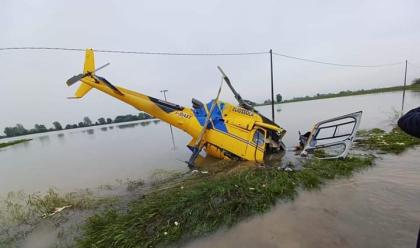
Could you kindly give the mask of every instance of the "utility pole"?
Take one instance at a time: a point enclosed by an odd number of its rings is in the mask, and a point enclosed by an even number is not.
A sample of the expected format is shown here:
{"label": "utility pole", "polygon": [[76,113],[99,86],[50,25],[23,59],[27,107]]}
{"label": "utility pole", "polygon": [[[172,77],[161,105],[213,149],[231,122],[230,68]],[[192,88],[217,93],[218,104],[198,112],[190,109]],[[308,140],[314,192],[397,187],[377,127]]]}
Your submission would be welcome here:
{"label": "utility pole", "polygon": [[[170,128],[171,135],[173,146],[173,150],[175,150],[176,149],[175,144],[174,136],[172,126],[170,125],[169,124]],[[163,93],[165,101],[167,101],[166,92],[168,92],[168,90],[164,89],[166,90],[162,90],[159,92]]]}
{"label": "utility pole", "polygon": [[403,91],[402,102],[401,113],[401,117],[404,113],[404,108],[405,98],[406,86],[407,70],[407,66],[408,62],[406,59],[405,64],[405,68],[404,83]]}
{"label": "utility pole", "polygon": [[274,95],[273,78],[273,66],[272,53],[272,49],[270,49],[270,58],[271,74],[271,99],[272,115],[272,121],[275,122],[274,105]]}

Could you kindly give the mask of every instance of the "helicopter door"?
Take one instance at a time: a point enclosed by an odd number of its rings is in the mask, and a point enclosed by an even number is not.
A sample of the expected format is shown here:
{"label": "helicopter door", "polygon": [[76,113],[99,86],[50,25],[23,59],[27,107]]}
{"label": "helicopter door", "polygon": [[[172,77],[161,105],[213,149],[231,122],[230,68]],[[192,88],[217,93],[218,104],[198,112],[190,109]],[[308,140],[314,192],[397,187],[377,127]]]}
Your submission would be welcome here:
{"label": "helicopter door", "polygon": [[301,155],[305,155],[309,153],[313,153],[317,157],[322,159],[343,158],[347,156],[352,145],[362,117],[362,111],[357,112],[322,121],[314,125],[312,131],[300,136],[301,144],[304,145]]}
{"label": "helicopter door", "polygon": [[254,161],[263,161],[264,157],[265,144],[266,132],[264,129],[257,128],[254,132],[252,138],[252,140],[248,146],[247,150],[251,152],[251,156]]}

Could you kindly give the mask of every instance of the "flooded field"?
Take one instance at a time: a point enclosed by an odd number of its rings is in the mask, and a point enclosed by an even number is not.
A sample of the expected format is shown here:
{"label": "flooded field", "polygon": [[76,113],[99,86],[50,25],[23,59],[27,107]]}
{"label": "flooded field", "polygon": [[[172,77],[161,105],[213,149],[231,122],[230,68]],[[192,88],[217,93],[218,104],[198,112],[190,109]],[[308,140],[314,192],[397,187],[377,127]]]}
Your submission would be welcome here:
{"label": "flooded field", "polygon": [[[223,230],[209,237],[189,243],[187,247],[326,247],[334,246],[347,247],[371,246],[376,247],[413,247],[420,222],[420,154],[418,148],[396,156],[385,155],[382,160],[378,160],[376,166],[349,179],[341,179],[330,183],[320,191],[304,192],[292,203],[280,204],[268,213],[241,223],[228,231]],[[52,186],[63,192],[68,192],[85,188],[95,188],[101,185],[115,184],[118,180],[135,179],[148,180],[155,170],[165,170],[188,171],[184,162],[191,155],[184,145],[190,140],[187,135],[175,129],[176,150],[173,149],[168,124],[156,121],[136,122],[42,134],[30,136],[32,141],[5,148],[0,150],[0,196],[12,191],[22,190],[26,192],[45,191]],[[297,132],[310,129],[314,122],[344,114],[361,110],[364,112],[361,127],[391,129],[390,123],[395,117],[395,111],[400,110],[401,93],[387,93],[381,94],[346,97],[276,105],[276,121],[288,131],[285,140],[286,146],[293,146],[297,141]],[[420,105],[420,93],[407,92],[406,110]],[[259,107],[261,113],[270,116],[271,106]]]}
{"label": "flooded field", "polygon": [[[180,161],[186,161],[191,154],[185,145],[189,142],[190,137],[181,131],[174,129],[176,144],[177,149],[173,150],[168,124],[162,122],[148,121],[106,126],[47,133],[29,136],[33,141],[5,148],[0,150],[0,196],[10,191],[23,190],[27,192],[43,191],[52,186],[64,191],[69,191],[106,184],[112,184],[115,180],[136,179],[147,179],[155,169],[160,169],[186,171],[186,164]],[[286,146],[294,146],[298,140],[297,132],[310,129],[314,122],[340,115],[361,110],[365,111],[362,118],[361,128],[371,128],[378,127],[388,129],[390,121],[395,115],[395,111],[400,109],[401,99],[401,92],[347,97],[275,105],[282,110],[276,113],[276,122],[287,130],[285,141]],[[406,110],[420,104],[420,93],[408,92],[406,106]],[[258,110],[267,116],[271,116],[271,106],[263,106]]]}

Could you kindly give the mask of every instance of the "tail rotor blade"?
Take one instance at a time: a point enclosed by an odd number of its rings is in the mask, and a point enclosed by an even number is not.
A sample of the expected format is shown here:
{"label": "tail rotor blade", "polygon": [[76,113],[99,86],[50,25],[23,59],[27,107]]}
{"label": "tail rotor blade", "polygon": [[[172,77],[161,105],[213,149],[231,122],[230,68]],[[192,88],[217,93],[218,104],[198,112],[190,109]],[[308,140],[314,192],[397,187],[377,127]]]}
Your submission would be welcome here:
{"label": "tail rotor blade", "polygon": [[67,80],[66,84],[69,86],[70,86],[79,81],[84,77],[85,77],[85,74],[80,74],[76,75]]}
{"label": "tail rotor blade", "polygon": [[91,75],[96,72],[110,65],[110,63],[107,63],[103,65],[94,70],[94,71],[76,75],[67,80],[66,84],[69,86],[70,86],[77,82],[81,80],[85,77]]}
{"label": "tail rotor blade", "polygon": [[110,65],[109,61],[108,63],[105,64],[99,67],[92,72],[93,73],[98,71]]}

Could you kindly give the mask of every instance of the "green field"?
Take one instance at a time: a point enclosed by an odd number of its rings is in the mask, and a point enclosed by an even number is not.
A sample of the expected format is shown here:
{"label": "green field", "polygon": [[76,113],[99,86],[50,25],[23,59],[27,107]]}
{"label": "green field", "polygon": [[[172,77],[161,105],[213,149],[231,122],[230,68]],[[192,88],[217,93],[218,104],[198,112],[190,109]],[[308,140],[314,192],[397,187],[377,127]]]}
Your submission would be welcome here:
{"label": "green field", "polygon": [[25,142],[32,140],[33,139],[19,139],[21,140],[9,141],[11,142],[0,143],[0,148],[4,148],[5,147],[14,145]]}

